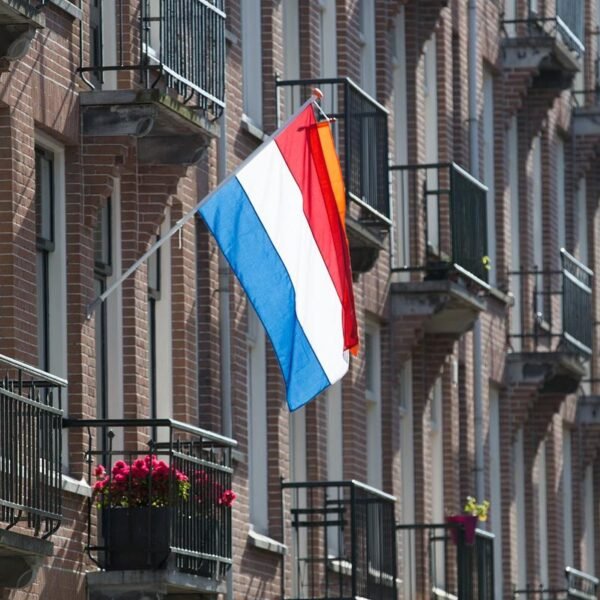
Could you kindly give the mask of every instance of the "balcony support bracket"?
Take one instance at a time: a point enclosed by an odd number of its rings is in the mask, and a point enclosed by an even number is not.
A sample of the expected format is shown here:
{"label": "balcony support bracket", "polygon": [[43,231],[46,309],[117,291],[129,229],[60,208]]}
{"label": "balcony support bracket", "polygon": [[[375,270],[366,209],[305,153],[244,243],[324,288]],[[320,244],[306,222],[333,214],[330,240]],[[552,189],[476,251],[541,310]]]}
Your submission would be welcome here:
{"label": "balcony support bracket", "polygon": [[0,534],[0,587],[15,589],[26,587],[35,581],[38,570],[46,558],[53,554],[53,544],[46,540],[1,529]]}
{"label": "balcony support bracket", "polygon": [[525,384],[537,384],[539,394],[568,394],[576,392],[580,382],[585,373],[584,367],[578,356],[572,353],[561,351],[555,352],[521,352],[509,354],[507,358],[505,377],[507,384],[513,386]]}

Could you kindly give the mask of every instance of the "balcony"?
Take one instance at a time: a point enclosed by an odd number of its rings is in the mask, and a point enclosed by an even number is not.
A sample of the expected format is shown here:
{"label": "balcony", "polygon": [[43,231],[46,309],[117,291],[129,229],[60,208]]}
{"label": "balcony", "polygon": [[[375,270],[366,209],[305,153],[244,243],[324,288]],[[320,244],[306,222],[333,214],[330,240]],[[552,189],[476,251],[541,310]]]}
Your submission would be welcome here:
{"label": "balcony", "polygon": [[533,80],[530,86],[545,89],[552,88],[561,91],[570,87],[575,74],[581,67],[581,58],[585,49],[583,44],[584,34],[584,0],[557,0],[554,12],[544,15],[531,11],[528,18],[522,19],[503,20],[502,27],[505,37],[503,46],[504,54],[504,68],[509,69],[523,69],[531,72]]}
{"label": "balcony", "polygon": [[50,539],[60,526],[62,517],[62,483],[61,478],[62,416],[61,403],[66,381],[0,354],[1,379],[0,384],[0,587],[15,588],[27,586],[34,581],[39,567],[53,552],[53,544]]}
{"label": "balcony", "polygon": [[314,87],[318,87],[324,94],[321,104],[323,111],[333,120],[332,129],[343,172],[348,207],[346,221],[353,273],[369,272],[377,259],[381,250],[385,248],[385,239],[391,224],[389,207],[387,110],[367,94],[349,78],[326,79],[278,80],[276,84],[278,93],[278,107],[284,102],[287,115],[291,114],[309,98]]}
{"label": "balcony", "polygon": [[391,166],[399,214],[396,219],[398,223],[398,244],[394,247],[393,270],[397,275],[392,287],[392,310],[396,318],[422,319],[426,332],[460,335],[469,329],[485,306],[480,293],[488,289],[487,224],[487,188],[455,163]]}
{"label": "balcony", "polygon": [[12,62],[19,60],[26,54],[38,29],[44,28],[45,23],[44,17],[40,13],[39,6],[35,6],[27,0],[0,0],[0,73],[9,69]]}
{"label": "balcony", "polygon": [[284,582],[285,589],[284,600],[332,599],[343,600],[367,599],[397,600],[396,551],[394,528],[394,497],[355,481],[339,482],[282,482],[282,505],[284,526],[291,526],[292,546],[292,578]]}
{"label": "balcony", "polygon": [[535,269],[511,272],[513,292],[519,299],[517,305],[520,321],[508,337],[515,351],[507,356],[507,373],[509,382],[515,384],[528,382],[536,385],[540,393],[568,394],[576,391],[585,372],[583,362],[589,359],[592,353],[593,337],[592,324],[592,271],[561,248],[561,269],[544,271]]}
{"label": "balcony", "polygon": [[399,547],[403,578],[403,598],[444,598],[448,600],[494,600],[494,535],[476,528],[473,540],[468,539],[468,535],[459,524],[410,524],[397,526]]}
{"label": "balcony", "polygon": [[[102,45],[107,18],[102,9],[110,7],[107,0],[100,0],[98,9],[92,10],[90,29],[90,64],[81,64],[79,72],[91,91],[80,94],[84,134],[95,137],[128,135],[138,138],[139,162],[146,164],[193,164],[201,157],[211,139],[218,135],[218,120],[225,105],[225,14],[222,0],[180,3],[176,0],[141,0],[138,16],[132,21],[127,11],[117,10],[116,48],[104,51]],[[102,58],[113,53],[116,58],[108,64]],[[133,58],[133,48],[139,48]]]}
{"label": "balcony", "polygon": [[223,580],[232,563],[231,484],[232,477],[231,456],[235,441],[196,427],[168,419],[133,420],[89,420],[67,421],[69,427],[83,428],[89,432],[89,447],[87,453],[89,479],[96,477],[94,500],[89,504],[87,552],[102,571],[87,573],[87,584],[90,600],[103,599],[125,587],[132,592],[159,598],[188,593],[218,594],[224,591]]}
{"label": "balcony", "polygon": [[541,586],[537,588],[516,589],[513,593],[513,600],[596,600],[597,598],[599,580],[596,577],[570,567],[565,568],[566,587],[554,589]]}

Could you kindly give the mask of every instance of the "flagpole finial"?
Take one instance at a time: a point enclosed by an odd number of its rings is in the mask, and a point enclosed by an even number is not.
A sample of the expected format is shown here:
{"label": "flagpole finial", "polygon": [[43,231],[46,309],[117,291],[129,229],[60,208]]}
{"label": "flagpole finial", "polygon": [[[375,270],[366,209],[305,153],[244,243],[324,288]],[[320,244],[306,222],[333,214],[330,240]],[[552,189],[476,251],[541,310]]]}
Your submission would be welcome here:
{"label": "flagpole finial", "polygon": [[321,100],[323,97],[323,93],[319,88],[315,87],[313,88],[312,89],[312,94],[317,100]]}

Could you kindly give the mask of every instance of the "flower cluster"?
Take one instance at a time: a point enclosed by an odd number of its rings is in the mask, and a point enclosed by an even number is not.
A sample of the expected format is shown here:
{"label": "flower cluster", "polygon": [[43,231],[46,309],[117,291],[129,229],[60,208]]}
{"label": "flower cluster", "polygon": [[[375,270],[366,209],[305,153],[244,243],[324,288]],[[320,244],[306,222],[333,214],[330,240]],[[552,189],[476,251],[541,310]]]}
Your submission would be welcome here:
{"label": "flower cluster", "polygon": [[220,506],[224,506],[230,508],[237,496],[233,490],[227,489],[217,481],[213,481],[209,474],[201,470],[196,472],[195,477],[194,495],[196,500],[200,503],[213,503]]}
{"label": "flower cluster", "polygon": [[129,463],[122,460],[116,461],[109,475],[104,466],[100,465],[95,468],[96,481],[93,490],[95,500],[98,507],[141,507],[145,506],[160,507],[168,505],[172,499],[179,498],[188,500],[190,484],[188,477],[177,469],[160,460],[154,455],[148,455],[143,458],[139,458]]}
{"label": "flower cluster", "polygon": [[486,521],[488,517],[488,514],[490,506],[490,503],[487,499],[480,503],[477,503],[477,499],[471,496],[467,496],[467,501],[464,508],[464,512],[468,515],[476,517],[481,521]]}
{"label": "flower cluster", "polygon": [[95,502],[99,508],[118,507],[164,507],[179,498],[185,500],[191,499],[197,503],[221,506],[230,508],[237,496],[233,490],[227,489],[203,470],[196,471],[191,479],[179,470],[158,459],[155,455],[148,455],[130,462],[119,460],[115,462],[110,473],[101,464],[95,468],[96,481],[93,490]]}

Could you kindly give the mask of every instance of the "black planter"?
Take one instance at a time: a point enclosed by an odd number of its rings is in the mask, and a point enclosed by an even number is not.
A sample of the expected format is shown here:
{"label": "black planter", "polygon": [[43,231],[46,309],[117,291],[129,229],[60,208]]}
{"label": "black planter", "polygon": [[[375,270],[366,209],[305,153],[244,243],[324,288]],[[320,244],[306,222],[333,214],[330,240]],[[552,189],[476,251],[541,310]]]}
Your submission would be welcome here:
{"label": "black planter", "polygon": [[137,508],[103,508],[101,516],[106,550],[105,570],[156,570],[164,564],[170,553],[169,534],[169,509],[165,507],[158,508],[146,507]]}

